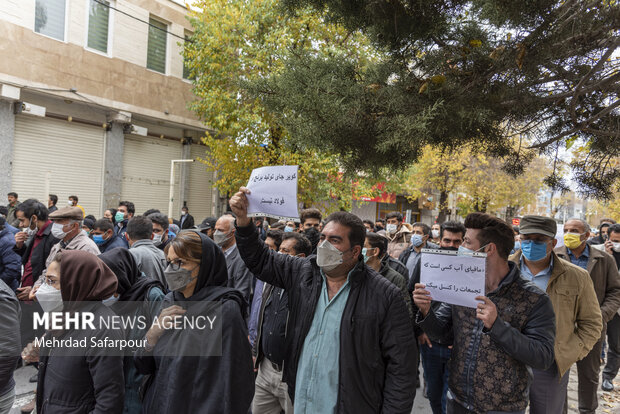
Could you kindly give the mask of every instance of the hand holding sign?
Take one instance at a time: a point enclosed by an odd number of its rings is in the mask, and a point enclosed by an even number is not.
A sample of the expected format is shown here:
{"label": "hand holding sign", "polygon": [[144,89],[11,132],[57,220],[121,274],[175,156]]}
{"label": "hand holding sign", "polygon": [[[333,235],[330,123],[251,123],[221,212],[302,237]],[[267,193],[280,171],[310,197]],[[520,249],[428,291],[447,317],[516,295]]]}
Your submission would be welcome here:
{"label": "hand holding sign", "polygon": [[420,282],[424,284],[423,288],[431,296],[433,300],[466,307],[476,308],[479,303],[477,297],[485,295],[486,255],[481,253],[473,255],[458,255],[457,252],[422,249]]}
{"label": "hand holding sign", "polygon": [[245,193],[248,202],[247,207],[247,216],[267,216],[280,219],[294,219],[298,218],[297,200],[297,182],[298,166],[271,166],[258,168],[252,171],[247,187],[250,191]]}
{"label": "hand holding sign", "polygon": [[250,224],[250,220],[248,217],[247,212],[248,202],[246,194],[249,194],[250,191],[245,187],[241,187],[239,192],[238,192],[230,199],[229,204],[232,211],[236,217],[237,226],[244,227]]}
{"label": "hand holding sign", "polygon": [[488,297],[484,296],[478,296],[474,299],[479,300],[484,302],[477,305],[476,315],[477,319],[482,320],[484,325],[486,329],[491,329],[497,318],[497,309],[495,305]]}

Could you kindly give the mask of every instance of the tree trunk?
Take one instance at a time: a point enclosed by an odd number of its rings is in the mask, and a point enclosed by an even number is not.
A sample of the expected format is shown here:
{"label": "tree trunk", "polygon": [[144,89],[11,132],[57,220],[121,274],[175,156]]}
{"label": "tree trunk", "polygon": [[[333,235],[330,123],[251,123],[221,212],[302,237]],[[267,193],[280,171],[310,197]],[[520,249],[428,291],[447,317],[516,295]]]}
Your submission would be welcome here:
{"label": "tree trunk", "polygon": [[449,194],[445,191],[441,191],[440,193],[439,202],[439,212],[437,220],[437,223],[441,224],[445,221],[449,211],[447,203],[448,195]]}

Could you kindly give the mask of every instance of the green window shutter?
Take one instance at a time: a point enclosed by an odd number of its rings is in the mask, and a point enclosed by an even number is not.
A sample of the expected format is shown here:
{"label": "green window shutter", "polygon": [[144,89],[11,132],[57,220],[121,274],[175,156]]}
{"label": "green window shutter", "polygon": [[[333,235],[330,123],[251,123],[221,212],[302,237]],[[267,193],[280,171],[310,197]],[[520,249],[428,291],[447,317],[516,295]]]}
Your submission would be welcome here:
{"label": "green window shutter", "polygon": [[165,74],[166,61],[167,25],[151,18],[149,22],[148,49],[147,54],[147,68]]}
{"label": "green window shutter", "polygon": [[34,28],[35,32],[40,33],[53,38],[64,41],[65,27],[65,0],[36,0],[35,9],[35,24]]}
{"label": "green window shutter", "polygon": [[98,50],[107,54],[108,48],[109,13],[108,1],[100,0],[90,0],[89,11],[88,36],[87,47]]}

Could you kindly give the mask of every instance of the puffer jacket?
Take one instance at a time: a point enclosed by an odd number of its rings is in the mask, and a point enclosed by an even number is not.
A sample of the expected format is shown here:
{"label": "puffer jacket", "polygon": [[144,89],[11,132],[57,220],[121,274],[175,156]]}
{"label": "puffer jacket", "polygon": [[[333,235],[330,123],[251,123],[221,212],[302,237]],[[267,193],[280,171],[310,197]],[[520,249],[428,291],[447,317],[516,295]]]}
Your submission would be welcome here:
{"label": "puffer jacket", "polygon": [[485,329],[482,321],[476,318],[476,309],[442,303],[439,307],[431,309],[425,318],[418,312],[418,323],[432,340],[443,340],[451,330],[454,337],[453,347],[449,366],[450,372],[449,387],[456,400],[466,408],[477,413],[491,411],[524,411],[528,404],[531,373],[528,367],[544,370],[551,366],[554,360],[555,318],[551,302],[548,296],[533,284],[522,277],[517,266],[509,262],[510,270],[495,291],[486,294],[497,308],[498,316],[490,330]]}
{"label": "puffer jacket", "polygon": [[[400,290],[385,278],[360,261],[350,274],[349,281],[351,288],[341,320],[337,413],[410,413],[415,395],[415,383],[417,359],[417,346],[406,307]],[[274,253],[261,241],[253,223],[245,227],[237,227],[236,238],[239,253],[250,271],[263,281],[284,289],[288,295],[289,315],[283,376],[288,385],[288,391],[294,403],[295,386],[299,361],[306,338],[311,326],[324,281],[314,255],[304,258]]]}

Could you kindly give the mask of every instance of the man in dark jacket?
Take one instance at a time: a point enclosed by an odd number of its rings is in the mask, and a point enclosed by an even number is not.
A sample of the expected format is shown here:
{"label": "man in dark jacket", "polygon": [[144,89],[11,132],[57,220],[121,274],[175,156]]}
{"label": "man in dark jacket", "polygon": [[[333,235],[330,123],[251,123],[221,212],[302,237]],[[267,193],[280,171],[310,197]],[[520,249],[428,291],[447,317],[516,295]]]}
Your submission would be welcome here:
{"label": "man in dark jacket", "polygon": [[113,224],[107,219],[103,218],[96,221],[91,234],[93,240],[98,247],[101,253],[111,250],[117,247],[121,247],[126,248],[126,244],[125,241],[115,234]]}
{"label": "man in dark jacket", "polygon": [[482,251],[487,254],[486,279],[485,286],[486,296],[478,296],[479,303],[475,309],[443,303],[436,309],[431,307],[431,297],[423,284],[416,284],[414,300],[419,309],[417,321],[431,339],[445,338],[446,334],[452,332],[454,338],[450,366],[449,389],[447,405],[447,413],[499,412],[524,413],[528,404],[531,368],[546,369],[554,362],[555,318],[550,298],[532,283],[521,277],[518,267],[507,259],[514,245],[513,229],[500,219],[483,213],[471,213],[465,220],[466,234],[460,250],[469,252]]}
{"label": "man in dark jacket", "polygon": [[189,214],[188,209],[185,205],[182,209],[180,222],[180,226],[182,230],[195,228],[194,227],[194,220],[193,216]]}
{"label": "man in dark jacket", "polygon": [[[255,385],[255,393],[252,405],[252,413],[257,414],[280,413],[282,409],[286,414],[293,413],[293,407],[287,389],[287,385],[282,379],[282,371],[284,359],[286,330],[288,319],[288,296],[283,289],[265,283],[258,318],[256,339],[253,348],[253,354],[255,358],[255,370],[258,370]],[[310,241],[300,233],[289,232],[283,234],[279,249],[279,253],[300,257],[308,257],[312,252],[312,247]]]}
{"label": "man in dark jacket", "polygon": [[6,227],[6,219],[0,216],[0,279],[4,281],[14,292],[17,288],[21,280],[21,257],[14,251],[15,239],[13,235]]}
{"label": "man in dark jacket", "polygon": [[406,248],[399,257],[398,260],[406,266],[409,276],[411,277],[418,262],[419,262],[421,251],[424,248],[433,248],[437,250],[438,246],[428,241],[430,236],[431,229],[426,223],[415,223],[411,226],[413,227],[411,238],[411,245]]}
{"label": "man in dark jacket", "polygon": [[51,234],[52,225],[47,208],[41,203],[35,200],[27,200],[18,206],[16,213],[20,228],[28,230],[15,234],[15,239],[16,243],[14,249],[21,256],[24,269],[21,281],[21,286],[17,291],[18,300],[27,301],[34,282],[38,279],[46,267],[46,261],[53,246],[60,241]]}
{"label": "man in dark jacket", "polygon": [[125,246],[123,247],[129,248],[129,245],[125,237],[127,230],[128,221],[134,217],[135,211],[135,206],[133,202],[129,201],[120,201],[114,220],[117,224],[116,225],[115,232],[117,236],[122,239]]}
{"label": "man in dark jacket", "polygon": [[338,212],[328,217],[322,232],[317,254],[306,259],[273,253],[261,242],[252,222],[247,216],[247,189],[243,188],[229,200],[231,208],[238,218],[236,235],[239,252],[247,266],[259,279],[285,290],[288,295],[289,315],[284,368],[284,375],[296,414],[335,413],[351,412],[360,413],[411,413],[415,391],[416,355],[417,349],[406,307],[398,288],[363,263],[361,252],[366,233],[362,220],[350,213]]}
{"label": "man in dark jacket", "polygon": [[21,346],[20,337],[20,317],[19,302],[14,293],[4,282],[0,280],[0,413],[6,413],[11,411],[15,395],[15,382],[13,376],[20,353]]}

